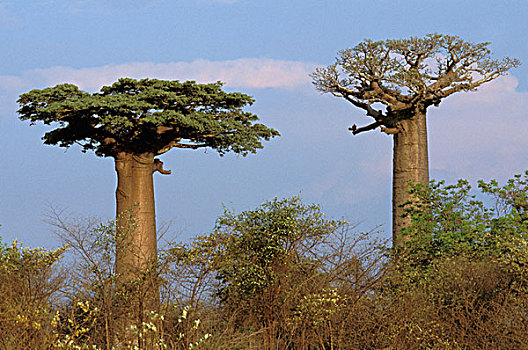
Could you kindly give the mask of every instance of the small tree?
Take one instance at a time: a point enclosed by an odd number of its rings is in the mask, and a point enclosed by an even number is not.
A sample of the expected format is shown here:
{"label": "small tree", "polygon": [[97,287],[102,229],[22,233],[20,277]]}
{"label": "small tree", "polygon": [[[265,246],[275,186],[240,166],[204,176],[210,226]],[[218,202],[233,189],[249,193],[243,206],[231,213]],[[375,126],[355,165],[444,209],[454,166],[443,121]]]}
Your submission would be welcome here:
{"label": "small tree", "polygon": [[362,127],[353,126],[349,129],[354,135],[377,128],[389,135],[393,136],[394,143],[393,158],[393,242],[396,246],[404,240],[399,234],[403,227],[409,226],[410,218],[405,218],[402,205],[412,199],[408,192],[408,182],[428,184],[429,180],[426,111],[431,105],[438,106],[443,99],[459,91],[470,91],[504,74],[510,69],[519,65],[519,60],[506,58],[501,61],[491,59],[491,52],[488,48],[489,43],[469,43],[456,36],[429,34],[422,38],[412,37],[408,39],[379,41],[365,40],[353,48],[340,51],[335,63],[327,67],[320,67],[312,74],[313,82],[319,91],[344,98],[355,106],[365,110],[367,115],[374,119],[373,123]]}
{"label": "small tree", "polygon": [[[370,287],[379,277],[379,264],[375,252],[377,246],[373,239],[372,244],[366,242],[367,235],[351,234],[352,227],[347,221],[327,219],[317,205],[304,205],[298,196],[290,199],[268,201],[258,208],[237,214],[228,211],[218,219],[215,233],[209,236],[209,240],[203,240],[199,250],[189,252],[191,256],[208,256],[204,252],[215,250],[211,260],[218,280],[217,293],[223,310],[236,324],[238,329],[252,329],[257,334],[262,331],[260,349],[290,348],[312,348],[311,345],[332,348],[342,340],[341,326],[348,323],[347,312],[355,309],[356,304],[367,294]],[[330,318],[335,318],[335,329],[331,324]]]}

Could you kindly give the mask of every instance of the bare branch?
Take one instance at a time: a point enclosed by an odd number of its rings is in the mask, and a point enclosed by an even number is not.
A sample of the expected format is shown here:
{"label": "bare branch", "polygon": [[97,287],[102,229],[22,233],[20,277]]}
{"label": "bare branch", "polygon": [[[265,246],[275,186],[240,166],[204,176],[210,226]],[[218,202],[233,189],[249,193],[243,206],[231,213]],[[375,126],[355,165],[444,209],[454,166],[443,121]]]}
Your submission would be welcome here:
{"label": "bare branch", "polygon": [[168,131],[174,130],[174,127],[170,126],[172,127],[162,126],[158,126],[157,129],[157,133],[160,135]]}
{"label": "bare branch", "polygon": [[356,135],[362,132],[369,131],[374,129],[382,125],[381,122],[377,121],[375,122],[370,124],[366,126],[358,128],[355,124],[350,127],[349,130],[353,133],[351,134]]}
{"label": "bare branch", "polygon": [[343,95],[344,98],[351,103],[357,107],[364,109],[367,113],[367,115],[372,117],[377,120],[382,118],[383,117],[383,113],[381,111],[373,109],[371,106],[371,104],[365,103],[353,98],[349,95]]}
{"label": "bare branch", "polygon": [[161,173],[162,174],[167,175],[171,174],[171,170],[167,170],[163,169],[163,162],[160,160],[156,158],[157,159],[154,159],[153,169],[153,173],[157,171]]}
{"label": "bare branch", "polygon": [[111,144],[116,143],[116,139],[111,137],[106,137],[102,142],[105,146]]}
{"label": "bare branch", "polygon": [[394,134],[400,133],[401,129],[397,127],[393,128],[389,128],[381,126],[381,131],[389,135]]}
{"label": "bare branch", "polygon": [[170,149],[175,148],[179,148],[196,149],[208,146],[205,144],[182,144],[176,141],[172,141],[166,146],[159,150],[158,150],[156,154],[159,155],[163,154],[169,151]]}
{"label": "bare branch", "polygon": [[[426,106],[438,105],[442,99],[455,92],[472,90],[504,74],[510,69],[520,65],[519,61],[507,57],[502,60],[493,59],[487,43],[469,43],[456,36],[429,34],[422,38],[412,37],[408,39],[379,41],[366,40],[358,44],[355,48],[339,51],[340,55],[331,66],[317,68],[312,76],[313,82],[319,91],[343,98],[357,107],[362,109],[379,124],[386,126],[389,133],[398,132],[391,127],[400,120],[408,118],[412,115],[411,111],[418,105]],[[373,109],[373,103],[381,103],[385,105],[387,112]],[[353,131],[364,130],[356,127]]]}

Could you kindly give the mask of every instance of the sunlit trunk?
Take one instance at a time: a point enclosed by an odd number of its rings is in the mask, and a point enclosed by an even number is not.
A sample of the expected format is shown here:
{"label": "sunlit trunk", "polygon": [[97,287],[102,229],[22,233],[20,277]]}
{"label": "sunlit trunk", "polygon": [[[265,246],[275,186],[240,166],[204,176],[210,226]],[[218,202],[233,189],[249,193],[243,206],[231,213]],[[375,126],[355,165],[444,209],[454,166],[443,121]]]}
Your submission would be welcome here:
{"label": "sunlit trunk", "polygon": [[116,316],[119,343],[129,346],[140,346],[146,341],[130,330],[132,325],[141,326],[145,318],[145,312],[156,309],[159,303],[159,292],[156,263],[157,253],[157,245],[153,183],[154,161],[154,156],[151,152],[138,155],[127,153],[119,153],[115,158],[115,167],[117,174],[116,207],[117,226],[115,270],[118,275],[117,286],[119,292],[117,300],[119,307]]}
{"label": "sunlit trunk", "polygon": [[426,112],[425,108],[417,108],[414,113],[414,116],[410,119],[403,120],[400,125],[400,131],[394,135],[393,164],[393,246],[399,245],[405,242],[406,238],[400,235],[402,228],[410,226],[410,217],[403,217],[405,209],[400,206],[413,198],[407,191],[409,190],[408,182],[428,184],[429,180],[427,133]]}
{"label": "sunlit trunk", "polygon": [[137,277],[137,273],[141,272],[155,262],[157,254],[157,246],[153,181],[154,161],[154,155],[150,153],[135,155],[127,153],[120,153],[115,159],[115,166],[118,180],[116,194],[116,213],[118,229],[118,239],[116,255],[116,272],[127,279]]}

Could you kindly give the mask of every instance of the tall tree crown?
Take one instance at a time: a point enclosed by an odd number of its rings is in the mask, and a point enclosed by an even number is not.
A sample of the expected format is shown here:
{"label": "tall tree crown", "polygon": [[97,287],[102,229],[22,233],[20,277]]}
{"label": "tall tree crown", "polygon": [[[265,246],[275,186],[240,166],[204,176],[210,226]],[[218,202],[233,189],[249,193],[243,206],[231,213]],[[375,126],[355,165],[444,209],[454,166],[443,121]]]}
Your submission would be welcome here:
{"label": "tall tree crown", "polygon": [[[429,34],[422,38],[412,37],[408,39],[379,41],[365,40],[353,48],[340,51],[335,63],[327,67],[319,67],[312,75],[314,85],[321,92],[344,98],[354,105],[365,110],[369,116],[375,119],[374,123],[362,128],[351,127],[353,134],[373,129],[379,126],[390,128],[394,128],[399,120],[409,118],[404,111],[410,110],[417,107],[426,108],[431,105],[438,105],[442,99],[456,92],[473,90],[479,86],[494,79],[520,64],[518,60],[507,57],[501,60],[492,59],[487,42],[477,44],[466,42],[456,36]],[[374,103],[382,103],[386,110],[375,110]]]}
{"label": "tall tree crown", "polygon": [[193,81],[180,82],[151,79],[136,80],[128,78],[122,78],[110,86],[106,86],[96,93],[88,93],[71,84],[63,84],[22,94],[18,100],[20,120],[28,120],[33,124],[40,121],[46,124],[58,124],[57,128],[46,133],[43,137],[44,143],[64,147],[79,144],[83,151],[92,150],[99,156],[114,156],[120,152],[139,154],[148,152],[157,155],[163,154],[172,148],[191,148],[210,147],[218,151],[221,155],[230,151],[244,155],[262,148],[261,140],[268,140],[280,133],[257,122],[259,117],[242,109],[255,101],[250,96],[240,93],[229,93],[222,90],[222,83],[198,84]]}

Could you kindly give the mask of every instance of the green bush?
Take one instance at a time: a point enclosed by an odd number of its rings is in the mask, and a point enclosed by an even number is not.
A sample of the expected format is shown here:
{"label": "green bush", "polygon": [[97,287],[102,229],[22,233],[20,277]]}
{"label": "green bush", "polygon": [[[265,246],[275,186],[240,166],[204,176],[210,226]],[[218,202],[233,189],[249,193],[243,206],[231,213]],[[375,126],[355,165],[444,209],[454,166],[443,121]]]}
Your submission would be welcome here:
{"label": "green bush", "polygon": [[[63,220],[57,217],[56,225],[69,250],[26,249],[16,242],[10,245],[0,243],[0,349],[182,349],[297,349],[301,350],[324,349],[528,349],[528,218],[528,171],[501,186],[495,181],[478,183],[482,193],[475,195],[465,180],[451,186],[439,181],[412,187],[415,200],[406,207],[412,223],[404,232],[409,238],[404,245],[389,249],[375,239],[375,232],[357,233],[347,221],[327,219],[317,205],[306,205],[298,198],[270,201],[255,209],[237,214],[226,210],[211,234],[199,236],[188,243],[172,243],[161,251],[157,267],[161,292],[159,306],[154,310],[143,310],[141,288],[122,288],[114,271],[115,228],[113,224],[101,225],[95,220]],[[136,322],[124,330],[119,322],[121,312],[134,312]],[[117,334],[125,330],[136,341],[130,344],[119,344]],[[59,262],[65,253],[69,254],[66,275]]]}
{"label": "green bush", "polygon": [[528,322],[525,311],[528,300],[528,227],[527,213],[528,173],[517,175],[501,188],[495,180],[489,183],[479,182],[481,192],[491,197],[491,207],[471,193],[468,181],[460,181],[455,185],[446,185],[442,182],[432,182],[430,186],[416,185],[412,190],[417,202],[409,203],[407,213],[412,217],[412,225],[404,230],[409,238],[405,245],[392,250],[393,272],[388,280],[387,297],[398,302],[392,304],[394,315],[400,315],[402,319],[398,322],[406,326],[391,334],[408,348],[499,349],[519,349],[527,347]]}

